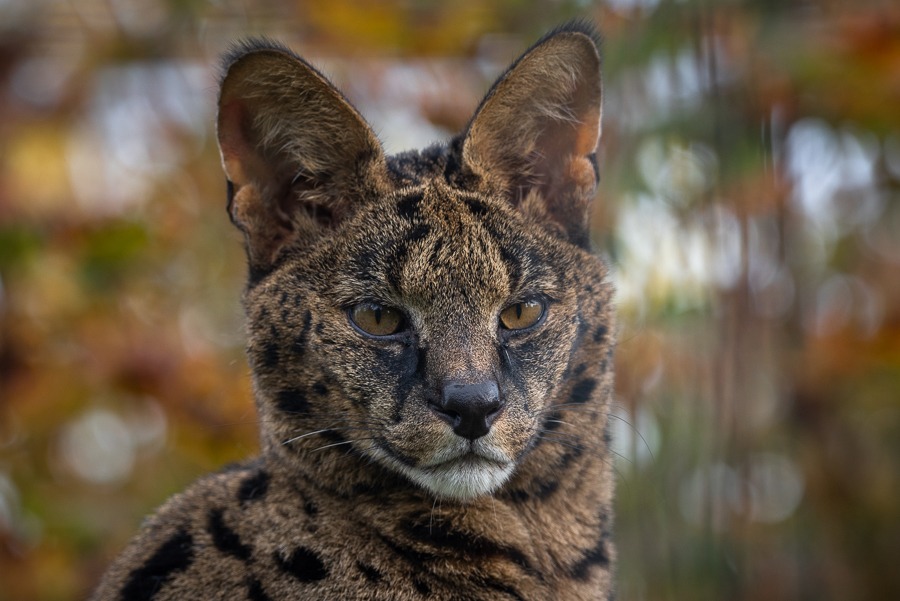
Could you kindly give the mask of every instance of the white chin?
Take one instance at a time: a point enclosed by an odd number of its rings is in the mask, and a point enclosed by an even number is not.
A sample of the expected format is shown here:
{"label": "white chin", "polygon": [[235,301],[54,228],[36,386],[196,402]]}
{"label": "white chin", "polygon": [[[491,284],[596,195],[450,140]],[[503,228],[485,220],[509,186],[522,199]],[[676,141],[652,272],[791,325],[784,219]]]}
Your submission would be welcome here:
{"label": "white chin", "polygon": [[419,468],[404,466],[401,469],[411,480],[433,493],[440,499],[448,499],[465,502],[494,492],[508,479],[514,468],[514,463],[500,464],[489,460],[468,458],[425,468]]}

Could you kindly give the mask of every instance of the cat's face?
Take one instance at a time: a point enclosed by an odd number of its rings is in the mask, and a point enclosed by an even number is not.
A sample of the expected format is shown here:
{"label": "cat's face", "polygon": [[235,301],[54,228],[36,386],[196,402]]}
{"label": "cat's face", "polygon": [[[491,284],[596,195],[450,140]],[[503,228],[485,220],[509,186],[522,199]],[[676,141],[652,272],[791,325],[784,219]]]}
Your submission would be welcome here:
{"label": "cat's face", "polygon": [[587,263],[593,259],[527,225],[503,200],[457,190],[435,180],[391,194],[360,213],[337,236],[277,270],[252,291],[248,299],[251,318],[251,354],[261,391],[276,409],[269,415],[280,442],[289,446],[308,441],[294,438],[327,428],[329,437],[314,436],[318,446],[333,444],[357,451],[404,475],[441,497],[467,499],[491,492],[504,482],[533,443],[547,416],[546,410],[567,367],[579,322],[573,273],[579,253]]}
{"label": "cat's face", "polygon": [[[586,314],[584,284],[603,280],[602,267],[587,251],[587,213],[596,183],[594,160],[600,117],[599,57],[594,42],[582,32],[566,30],[539,42],[501,77],[476,112],[466,131],[446,148],[389,158],[361,117],[319,73],[280,47],[243,47],[229,65],[220,97],[219,142],[231,186],[229,214],[246,236],[251,278],[246,296],[250,335],[249,353],[266,444],[302,456],[338,451],[390,468],[442,498],[466,500],[497,490],[511,475],[546,426],[584,330],[603,318],[593,309]],[[592,384],[577,391],[584,398],[594,390]]]}

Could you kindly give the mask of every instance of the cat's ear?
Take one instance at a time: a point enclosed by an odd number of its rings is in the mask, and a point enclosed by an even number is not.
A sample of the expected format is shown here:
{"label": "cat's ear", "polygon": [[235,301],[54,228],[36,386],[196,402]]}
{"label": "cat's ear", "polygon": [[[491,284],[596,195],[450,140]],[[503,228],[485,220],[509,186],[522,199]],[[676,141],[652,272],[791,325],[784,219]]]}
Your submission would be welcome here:
{"label": "cat's ear", "polygon": [[290,51],[267,41],[244,43],[226,58],[226,67],[220,90],[217,125],[218,142],[229,185],[229,213],[232,220],[245,235],[252,279],[270,270],[286,250],[306,245],[349,215],[357,204],[385,183],[387,171],[383,150],[373,131],[354,108],[326,78]]}
{"label": "cat's ear", "polygon": [[585,247],[589,246],[588,209],[596,188],[597,175],[595,154],[600,133],[601,105],[600,58],[594,32],[587,26],[575,25],[548,35],[518,59],[496,83],[482,102],[464,135],[462,146],[462,162],[467,169],[503,191],[514,205],[535,219],[549,224],[572,242]]}

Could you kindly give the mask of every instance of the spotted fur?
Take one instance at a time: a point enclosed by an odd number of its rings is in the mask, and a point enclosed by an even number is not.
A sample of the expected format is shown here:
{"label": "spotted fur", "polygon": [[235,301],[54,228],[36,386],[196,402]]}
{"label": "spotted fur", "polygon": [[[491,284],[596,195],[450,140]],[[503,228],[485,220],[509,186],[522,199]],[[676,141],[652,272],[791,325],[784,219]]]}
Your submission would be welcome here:
{"label": "spotted fur", "polygon": [[[249,336],[248,352],[261,428],[261,457],[202,479],[161,507],[108,571],[93,598],[99,600],[247,599],[462,600],[563,600],[612,599],[615,552],[611,539],[613,486],[607,419],[612,386],[612,294],[605,266],[589,251],[587,217],[597,180],[595,154],[600,122],[599,54],[592,29],[574,23],[549,34],[518,59],[487,94],[465,131],[447,144],[389,157],[361,116],[322,75],[285,48],[263,40],[240,45],[226,59],[219,104],[218,136],[229,187],[229,214],[246,239],[250,275],[245,295]],[[404,328],[379,339],[353,324],[352,309],[364,302],[392,308],[404,315]],[[541,319],[521,330],[503,329],[499,315],[505,308],[527,301],[542,306]],[[493,399],[485,433],[465,431],[454,425],[482,395]],[[453,411],[440,404],[459,389],[484,391],[456,397]]]}

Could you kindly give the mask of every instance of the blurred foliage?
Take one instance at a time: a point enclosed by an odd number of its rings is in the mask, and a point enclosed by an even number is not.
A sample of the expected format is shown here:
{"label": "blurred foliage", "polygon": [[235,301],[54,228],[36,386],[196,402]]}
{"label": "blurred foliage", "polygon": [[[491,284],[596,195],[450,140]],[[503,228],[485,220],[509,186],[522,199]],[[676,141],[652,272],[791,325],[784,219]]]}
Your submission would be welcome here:
{"label": "blurred foliage", "polygon": [[631,600],[900,599],[900,401],[900,6],[890,1],[784,0],[422,1],[127,0],[78,2],[0,0],[0,600],[83,598],[147,512],[202,473],[256,452],[256,424],[244,355],[240,295],[244,271],[240,240],[224,213],[224,185],[212,131],[217,57],[235,38],[261,34],[280,39],[325,67],[382,134],[390,151],[423,145],[463,126],[487,85],[514,56],[550,28],[572,16],[593,19],[605,33],[605,108],[596,240],[614,264],[621,317],[618,360],[618,528],[621,598]]}

